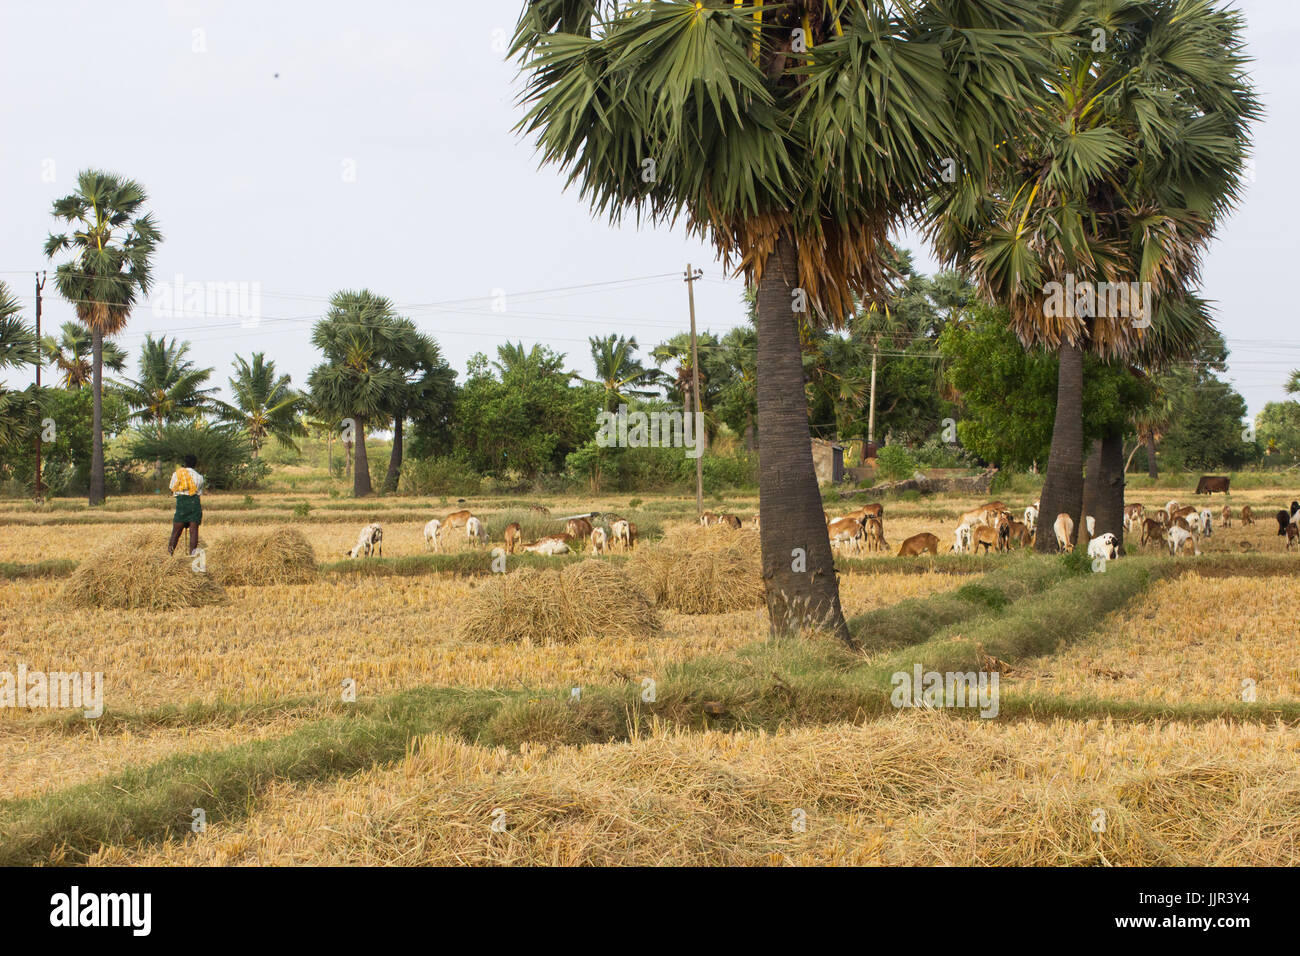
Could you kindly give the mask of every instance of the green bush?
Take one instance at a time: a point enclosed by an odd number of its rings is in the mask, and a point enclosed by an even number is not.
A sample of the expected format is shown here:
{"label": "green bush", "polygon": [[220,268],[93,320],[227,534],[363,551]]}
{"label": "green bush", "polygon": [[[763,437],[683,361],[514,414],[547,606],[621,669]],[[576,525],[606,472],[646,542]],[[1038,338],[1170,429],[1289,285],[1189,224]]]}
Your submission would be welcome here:
{"label": "green bush", "polygon": [[888,481],[898,481],[911,478],[917,469],[916,459],[903,447],[899,445],[886,445],[878,450],[876,472],[877,476]]}
{"label": "green bush", "polygon": [[253,458],[251,449],[245,437],[231,426],[200,423],[165,425],[160,432],[149,429],[135,432],[127,441],[126,460],[135,465],[152,468],[155,461],[162,460],[165,480],[171,469],[188,454],[194,454],[198,460],[198,471],[204,476],[208,489],[254,489],[269,475],[270,467],[266,461]]}
{"label": "green bush", "polygon": [[444,496],[451,495],[462,497],[479,494],[483,479],[463,460],[452,456],[418,459],[406,459],[401,470],[400,488],[406,494],[422,496]]}

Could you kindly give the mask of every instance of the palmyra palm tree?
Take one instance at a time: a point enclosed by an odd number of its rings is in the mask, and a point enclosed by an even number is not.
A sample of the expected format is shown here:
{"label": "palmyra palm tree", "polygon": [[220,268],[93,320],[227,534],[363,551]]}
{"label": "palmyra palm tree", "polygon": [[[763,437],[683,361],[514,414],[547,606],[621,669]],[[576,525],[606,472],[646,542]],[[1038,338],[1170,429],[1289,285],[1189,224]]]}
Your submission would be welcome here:
{"label": "palmyra palm tree", "polygon": [[757,287],[759,471],[763,573],[773,634],[820,626],[850,644],[854,641],[845,623],[812,460],[797,320],[838,324],[852,314],[855,295],[874,297],[885,283],[890,229],[921,204],[949,160],[958,168],[983,167],[1032,92],[1042,58],[1032,30],[1037,18],[1032,0],[792,0],[783,4],[714,0],[708,3],[533,0],[525,6],[512,46],[528,77],[520,130],[537,137],[543,160],[563,166],[593,208],[616,222],[629,213],[656,223],[683,220],[689,231],[712,242],[723,260]]}
{"label": "palmyra palm tree", "polygon": [[[46,359],[54,365],[61,375],[63,387],[69,390],[78,390],[90,384],[92,377],[92,356],[93,344],[92,335],[86,327],[76,322],[65,322],[60,327],[60,337],[43,336],[42,350]],[[127,353],[114,342],[104,341],[102,349],[102,367],[116,373],[124,371],[127,361]]]}
{"label": "palmyra palm tree", "polygon": [[66,233],[49,235],[43,250],[48,258],[69,250],[74,258],[56,267],[55,282],[58,292],[73,305],[77,318],[92,334],[91,377],[93,392],[92,451],[89,496],[91,506],[103,503],[105,495],[102,416],[104,340],[123,331],[139,295],[148,295],[152,280],[152,257],[162,237],[150,213],[141,213],[148,199],[141,184],[101,170],[84,170],[78,175],[76,192],[53,202],[53,215],[70,227]]}
{"label": "palmyra palm tree", "polygon": [[[1247,154],[1249,124],[1259,109],[1244,73],[1241,17],[1204,0],[1062,0],[1048,8],[1057,34],[1052,46],[1056,66],[1047,82],[1051,95],[1001,146],[1013,161],[992,166],[988,177],[966,176],[932,198],[930,228],[940,257],[955,265],[969,264],[981,294],[1010,308],[1012,323],[1022,342],[1055,350],[1059,357],[1058,397],[1051,452],[1040,505],[1043,515],[1070,513],[1083,536],[1083,355],[1088,349],[1105,358],[1151,366],[1189,353],[1212,324],[1206,303],[1191,293],[1215,225],[1236,201]],[[1151,315],[1130,303],[1126,314],[1102,314],[1084,298],[1062,312],[1047,294],[1048,284],[1079,283],[1148,283]],[[1123,472],[1122,434],[1103,436],[1098,469],[1110,490],[1098,503],[1098,528],[1122,534]],[[1039,535],[1038,551],[1054,549],[1051,535]]]}
{"label": "palmyra palm tree", "polygon": [[248,437],[255,458],[259,457],[261,449],[270,438],[289,448],[298,449],[294,439],[309,434],[299,415],[305,404],[304,396],[292,388],[290,375],[276,375],[275,362],[265,360],[264,353],[254,352],[249,361],[237,355],[232,362],[236,375],[227,380],[234,400],[233,404],[219,403],[221,416],[238,426]]}
{"label": "palmyra palm tree", "polygon": [[[34,364],[40,354],[34,332],[22,319],[20,302],[4,282],[0,282],[0,369],[17,368]],[[9,389],[0,382],[0,449],[10,449],[28,437],[38,418],[38,396],[34,385],[21,390]]]}

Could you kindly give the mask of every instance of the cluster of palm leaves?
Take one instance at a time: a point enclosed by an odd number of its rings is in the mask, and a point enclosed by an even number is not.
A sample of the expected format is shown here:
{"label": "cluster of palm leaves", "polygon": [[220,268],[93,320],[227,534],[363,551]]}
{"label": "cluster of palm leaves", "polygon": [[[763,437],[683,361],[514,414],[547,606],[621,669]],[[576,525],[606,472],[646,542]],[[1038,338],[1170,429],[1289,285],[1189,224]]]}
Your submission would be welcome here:
{"label": "cluster of palm leaves", "polygon": [[[5,283],[0,282],[0,370],[31,365],[36,361],[39,351],[34,332],[21,318],[21,304]],[[0,382],[0,449],[11,448],[29,437],[38,418],[38,401],[34,386],[23,389],[10,389]]]}

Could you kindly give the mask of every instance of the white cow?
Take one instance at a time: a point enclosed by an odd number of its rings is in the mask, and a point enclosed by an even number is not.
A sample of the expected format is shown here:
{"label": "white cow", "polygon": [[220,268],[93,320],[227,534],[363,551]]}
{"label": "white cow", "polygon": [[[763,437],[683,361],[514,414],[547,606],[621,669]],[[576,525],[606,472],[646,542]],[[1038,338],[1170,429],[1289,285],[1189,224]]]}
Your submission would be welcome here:
{"label": "white cow", "polygon": [[441,526],[441,521],[435,518],[429,521],[425,526],[423,532],[424,539],[426,543],[426,548],[435,551],[440,551],[440,542],[439,537]]}
{"label": "white cow", "polygon": [[356,544],[348,553],[349,558],[356,558],[360,556],[370,557],[377,553],[381,558],[383,533],[381,524],[371,522],[360,531]]}

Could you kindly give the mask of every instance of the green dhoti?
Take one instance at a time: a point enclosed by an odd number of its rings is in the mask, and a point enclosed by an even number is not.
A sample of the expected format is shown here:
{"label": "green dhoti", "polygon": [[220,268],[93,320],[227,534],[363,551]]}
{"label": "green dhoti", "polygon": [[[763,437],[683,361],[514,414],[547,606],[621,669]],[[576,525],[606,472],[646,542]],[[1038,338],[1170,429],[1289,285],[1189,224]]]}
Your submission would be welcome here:
{"label": "green dhoti", "polygon": [[173,520],[174,524],[200,524],[202,519],[201,498],[197,495],[182,495],[175,495],[176,506]]}

